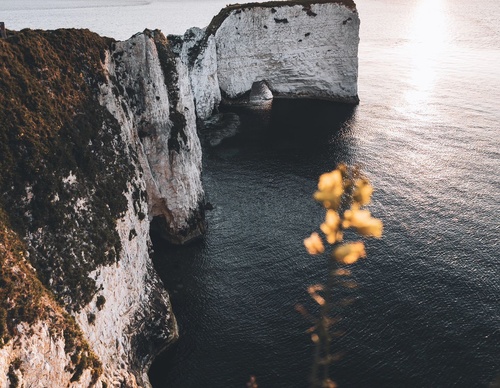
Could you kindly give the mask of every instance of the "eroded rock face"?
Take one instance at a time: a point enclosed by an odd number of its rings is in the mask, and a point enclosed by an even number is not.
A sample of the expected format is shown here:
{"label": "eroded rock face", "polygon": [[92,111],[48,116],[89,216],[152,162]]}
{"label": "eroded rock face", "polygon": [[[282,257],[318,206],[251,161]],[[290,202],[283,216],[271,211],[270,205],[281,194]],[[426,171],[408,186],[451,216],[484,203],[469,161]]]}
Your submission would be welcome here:
{"label": "eroded rock face", "polygon": [[85,334],[90,346],[99,357],[103,367],[103,374],[101,380],[114,387],[123,383],[128,387],[149,387],[147,372],[155,356],[168,345],[177,339],[178,333],[177,325],[171,309],[169,297],[155,271],[150,257],[151,243],[149,236],[149,220],[138,215],[147,212],[148,204],[144,197],[136,197],[138,192],[145,193],[146,184],[140,175],[130,186],[127,194],[128,208],[124,216],[117,221],[117,228],[122,244],[122,250],[118,262],[109,266],[98,267],[91,274],[100,290],[89,304],[84,307],[76,316],[77,322]]}
{"label": "eroded rock face", "polygon": [[182,36],[169,36],[175,47],[175,52],[188,67],[198,119],[205,121],[217,110],[219,103],[238,104],[254,103],[263,100],[262,95],[250,102],[250,92],[255,85],[265,85],[270,87],[265,99],[273,97],[322,99],[347,103],[358,103],[357,86],[359,29],[359,19],[354,2],[350,0],[329,0],[301,1],[289,0],[285,1],[230,5],[223,9],[205,29],[191,28]]}
{"label": "eroded rock face", "polygon": [[206,36],[205,30],[195,27],[187,30],[179,43],[178,55],[189,70],[189,77],[195,104],[197,117],[202,120],[208,119],[214,112],[221,100],[217,71],[217,57],[215,40],[215,36]]}
{"label": "eroded rock face", "polygon": [[[77,382],[70,382],[74,372],[67,368],[71,363],[70,355],[65,350],[65,342],[63,337],[57,337],[52,334],[47,323],[40,321],[30,326],[25,323],[18,325],[19,333],[15,340],[10,342],[7,346],[0,350],[0,387],[5,388],[14,386],[23,387],[87,387],[93,384],[89,369],[85,369]],[[103,385],[99,381],[98,385]]]}
{"label": "eroded rock face", "polygon": [[[160,220],[166,238],[182,243],[203,232],[201,172],[201,148],[196,134],[195,111],[186,68],[169,50],[168,44],[160,33],[147,31],[125,42],[114,42],[86,31],[59,30],[54,32],[23,31],[0,43],[4,57],[1,63],[3,93],[0,97],[0,120],[11,124],[0,129],[9,142],[0,145],[7,158],[0,159],[4,173],[0,178],[0,188],[9,206],[0,205],[0,279],[5,286],[0,289],[0,373],[1,387],[17,382],[45,386],[148,387],[147,369],[156,355],[178,336],[168,296],[152,264],[149,232],[152,220]],[[14,238],[16,234],[25,240],[26,246]]]}
{"label": "eroded rock face", "polygon": [[224,96],[230,99],[235,99],[249,93],[255,81],[265,81],[275,97],[325,99],[334,101],[354,103],[358,102],[357,85],[359,26],[358,15],[354,8],[337,2],[302,5],[284,1],[282,6],[273,6],[254,4],[250,6],[243,5],[224,11],[227,15],[214,33],[217,47],[217,72],[219,84]]}
{"label": "eroded rock face", "polygon": [[150,219],[155,217],[154,224],[166,239],[176,243],[183,243],[202,234],[204,230],[203,198],[204,194],[201,182],[201,147],[196,131],[196,116],[187,68],[179,58],[175,57],[168,43],[161,33],[157,31],[138,34],[127,41],[117,43],[105,65],[109,72],[111,83],[102,90],[102,101],[117,119],[121,126],[131,133],[139,135],[140,143],[137,156],[144,173],[148,197]]}

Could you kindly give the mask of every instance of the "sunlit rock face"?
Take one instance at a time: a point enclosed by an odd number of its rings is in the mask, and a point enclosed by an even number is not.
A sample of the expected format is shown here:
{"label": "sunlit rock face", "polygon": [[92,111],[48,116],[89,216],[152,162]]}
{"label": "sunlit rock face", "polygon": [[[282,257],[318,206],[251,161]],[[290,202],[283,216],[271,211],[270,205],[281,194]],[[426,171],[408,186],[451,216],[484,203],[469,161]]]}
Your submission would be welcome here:
{"label": "sunlit rock face", "polygon": [[222,94],[229,99],[236,99],[248,93],[255,81],[265,81],[275,97],[298,98],[313,98],[352,103],[358,103],[357,86],[359,27],[359,18],[352,2],[337,2],[303,5],[284,1],[281,6],[277,1],[273,5],[259,4],[245,5],[229,7],[219,15],[227,14],[215,32],[215,38],[217,50],[217,75]]}
{"label": "sunlit rock face", "polygon": [[[7,139],[26,138],[21,142],[0,143],[0,149],[8,158],[0,158],[0,188],[5,197],[0,206],[0,378],[0,386],[89,387],[150,387],[146,372],[154,357],[177,337],[178,332],[168,296],[151,262],[150,225],[154,224],[171,241],[182,243],[200,235],[203,230],[201,171],[201,147],[196,133],[195,110],[186,66],[170,50],[169,44],[160,32],[145,31],[124,42],[115,42],[84,30],[32,31],[26,30],[0,42],[2,82],[7,85],[0,97],[0,134]],[[9,245],[7,237],[15,232],[26,245],[17,240]]]}
{"label": "sunlit rock face", "polygon": [[214,111],[218,106],[221,100],[217,71],[217,57],[215,39],[212,35],[205,37],[205,31],[199,28],[195,27],[187,30],[182,38],[182,42],[178,53],[182,61],[189,68],[189,78],[193,94],[197,117],[202,120],[204,120],[211,116]]}
{"label": "sunlit rock face", "polygon": [[122,126],[139,135],[140,141],[138,156],[145,177],[149,206],[149,216],[154,219],[154,225],[165,238],[175,243],[183,243],[201,235],[204,230],[203,200],[204,196],[201,180],[201,147],[196,131],[196,115],[187,67],[171,50],[170,45],[159,31],[138,34],[127,41],[117,42],[114,50],[106,65],[112,80],[116,80],[109,91],[104,91],[103,103],[114,105],[112,111]]}

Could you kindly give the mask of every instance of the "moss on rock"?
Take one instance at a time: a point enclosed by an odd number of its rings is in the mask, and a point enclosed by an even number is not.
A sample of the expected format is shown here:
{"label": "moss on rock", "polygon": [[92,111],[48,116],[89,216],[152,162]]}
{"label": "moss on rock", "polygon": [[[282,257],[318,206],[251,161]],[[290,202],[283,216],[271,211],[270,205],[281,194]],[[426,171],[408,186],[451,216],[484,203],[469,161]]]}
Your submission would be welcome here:
{"label": "moss on rock", "polygon": [[70,311],[77,311],[91,300],[96,291],[95,281],[87,275],[99,265],[109,264],[118,259],[121,246],[115,223],[127,208],[127,202],[124,193],[135,172],[116,119],[98,103],[99,85],[106,82],[102,62],[113,41],[85,30],[67,30],[45,31],[22,30],[11,34],[7,40],[0,40],[0,169],[0,204],[13,228],[19,235],[26,238],[29,257],[41,280]]}
{"label": "moss on rock", "polygon": [[[27,254],[26,245],[10,227],[6,213],[0,209],[0,349],[18,334],[18,325],[23,323],[33,325],[40,320],[46,323],[53,338],[65,338],[65,352],[70,355],[71,362],[65,367],[73,373],[73,378],[79,378],[76,372],[90,369],[94,383],[102,373],[102,365],[98,358],[91,350],[74,318],[61,308],[50,291],[38,279],[34,270],[26,258]],[[21,367],[21,361],[16,359],[10,371],[11,385],[16,378],[14,371]]]}

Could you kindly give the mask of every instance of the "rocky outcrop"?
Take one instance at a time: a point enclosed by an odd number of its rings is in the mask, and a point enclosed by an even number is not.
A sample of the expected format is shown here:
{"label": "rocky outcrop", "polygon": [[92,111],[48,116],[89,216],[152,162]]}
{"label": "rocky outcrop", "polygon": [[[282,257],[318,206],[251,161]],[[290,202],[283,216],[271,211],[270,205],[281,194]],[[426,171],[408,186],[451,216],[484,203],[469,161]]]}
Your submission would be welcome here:
{"label": "rocky outcrop", "polygon": [[203,200],[204,194],[201,182],[201,147],[196,131],[196,116],[187,68],[173,53],[168,42],[159,31],[146,31],[124,42],[117,42],[110,56],[106,58],[105,66],[108,71],[110,82],[101,88],[101,101],[111,112],[130,137],[135,136],[140,145],[137,156],[143,172],[147,190],[149,207],[148,213],[157,228],[167,240],[177,243],[183,243],[201,235],[204,230]]}
{"label": "rocky outcrop", "polygon": [[221,101],[221,94],[219,86],[217,71],[217,56],[215,38],[213,35],[207,35],[203,29],[194,27],[187,30],[183,37],[169,36],[169,39],[173,41],[176,47],[176,53],[189,70],[189,77],[195,104],[197,117],[202,120],[208,119],[214,112]]}
{"label": "rocky outcrop", "polygon": [[[210,86],[202,89],[211,93],[194,93],[198,116],[205,121],[209,112],[217,108],[220,98],[213,90],[220,90],[225,103],[248,103],[252,87],[265,85],[275,98],[303,98],[322,99],[346,103],[358,103],[357,87],[359,28],[359,19],[355,5],[351,0],[326,0],[306,1],[293,0],[231,5],[225,8],[216,16],[205,30],[191,29],[180,39],[183,43],[181,51],[184,62],[190,64],[193,89],[210,79]],[[259,96],[250,103],[269,98],[266,91],[266,97]],[[199,71],[195,64],[202,64],[203,71]]]}
{"label": "rocky outcrop", "polygon": [[[155,224],[169,240],[182,243],[203,233],[201,170],[201,149],[196,132],[195,111],[186,68],[172,53],[162,33],[146,31],[125,42],[114,42],[86,31],[33,32],[27,30],[13,35],[2,43],[0,114],[2,145],[0,188],[2,193],[0,232],[0,248],[13,258],[6,262],[2,259],[1,284],[13,285],[0,290],[0,370],[6,373],[0,377],[0,386],[8,386],[19,382],[71,387],[96,386],[149,386],[147,371],[154,357],[177,337],[177,328],[167,293],[153,268],[151,257],[150,225]],[[7,237],[13,228],[27,243],[8,244]]]}
{"label": "rocky outcrop", "polygon": [[301,2],[281,2],[235,6],[225,10],[217,22],[218,26],[214,33],[217,49],[217,64],[219,85],[224,95],[230,99],[241,97],[250,91],[254,82],[265,81],[275,97],[298,98],[312,98],[353,103],[358,102],[357,85],[359,26],[359,18],[352,2]]}

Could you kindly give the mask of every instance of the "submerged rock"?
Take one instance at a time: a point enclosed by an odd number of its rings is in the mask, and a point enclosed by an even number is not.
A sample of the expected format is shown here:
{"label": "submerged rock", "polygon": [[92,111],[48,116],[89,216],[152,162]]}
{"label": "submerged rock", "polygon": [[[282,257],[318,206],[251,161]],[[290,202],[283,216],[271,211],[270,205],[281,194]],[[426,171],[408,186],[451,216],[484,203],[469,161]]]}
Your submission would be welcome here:
{"label": "submerged rock", "polygon": [[203,122],[203,129],[201,133],[202,138],[209,146],[214,147],[219,145],[226,139],[231,138],[237,135],[241,124],[240,117],[235,113],[228,112],[224,113],[220,113],[213,116]]}

